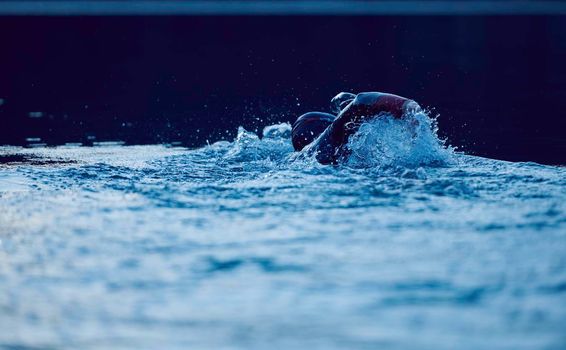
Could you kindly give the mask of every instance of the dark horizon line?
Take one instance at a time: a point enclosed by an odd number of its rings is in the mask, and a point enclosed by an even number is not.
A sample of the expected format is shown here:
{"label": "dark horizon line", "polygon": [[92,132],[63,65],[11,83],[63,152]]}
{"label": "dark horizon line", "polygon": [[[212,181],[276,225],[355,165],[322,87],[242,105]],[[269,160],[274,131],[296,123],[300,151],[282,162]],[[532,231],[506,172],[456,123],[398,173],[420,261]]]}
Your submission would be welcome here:
{"label": "dark horizon line", "polygon": [[178,1],[167,0],[163,1],[135,1],[117,0],[107,1],[96,0],[92,1],[0,1],[0,16],[159,16],[182,15],[260,15],[312,15],[335,16],[408,15],[412,16],[445,15],[566,15],[566,2],[552,1],[464,1],[451,1],[447,0],[431,1],[362,1],[356,0],[290,1],[286,0],[278,1],[253,0],[225,1],[214,0]]}

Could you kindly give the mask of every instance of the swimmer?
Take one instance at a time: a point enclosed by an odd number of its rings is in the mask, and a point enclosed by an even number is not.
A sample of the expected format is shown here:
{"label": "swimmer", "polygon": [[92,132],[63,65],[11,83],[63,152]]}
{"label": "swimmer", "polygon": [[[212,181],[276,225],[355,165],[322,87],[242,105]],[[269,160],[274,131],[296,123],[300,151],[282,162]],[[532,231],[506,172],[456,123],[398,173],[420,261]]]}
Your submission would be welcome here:
{"label": "swimmer", "polygon": [[367,92],[356,94],[341,92],[332,99],[331,103],[333,111],[337,116],[328,113],[318,112],[310,112],[302,115],[294,122],[292,130],[292,142],[295,150],[300,151],[308,145],[308,153],[314,153],[318,161],[323,164],[337,164],[339,160],[348,156],[348,151],[345,146],[348,142],[350,136],[356,133],[363,123],[387,114],[397,118],[402,118],[421,109],[415,101],[392,94],[376,92]]}

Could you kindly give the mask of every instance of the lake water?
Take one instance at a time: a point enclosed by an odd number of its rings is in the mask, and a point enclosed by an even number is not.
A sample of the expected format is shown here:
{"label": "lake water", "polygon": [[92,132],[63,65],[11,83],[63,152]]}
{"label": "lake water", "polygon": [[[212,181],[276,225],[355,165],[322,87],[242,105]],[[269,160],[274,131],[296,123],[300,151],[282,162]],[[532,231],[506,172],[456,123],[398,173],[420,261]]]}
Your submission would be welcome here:
{"label": "lake water", "polygon": [[304,154],[293,154],[286,123],[265,128],[263,138],[240,128],[237,139],[192,150],[165,146],[126,146],[111,143],[96,147],[0,147],[0,290],[0,347],[9,349],[76,348],[305,349],[564,349],[566,340],[566,168],[529,163],[514,163],[469,156],[452,150],[437,139],[432,121],[420,114],[417,125],[385,118],[363,126],[349,145],[354,156],[341,166],[321,166]]}

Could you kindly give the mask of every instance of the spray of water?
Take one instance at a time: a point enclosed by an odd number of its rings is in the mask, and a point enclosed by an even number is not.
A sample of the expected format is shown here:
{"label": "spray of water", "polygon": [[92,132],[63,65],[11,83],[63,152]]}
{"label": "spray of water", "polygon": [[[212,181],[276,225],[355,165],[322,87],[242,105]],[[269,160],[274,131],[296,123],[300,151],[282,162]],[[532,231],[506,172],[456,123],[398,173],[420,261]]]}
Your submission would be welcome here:
{"label": "spray of water", "polygon": [[413,168],[421,166],[444,166],[454,162],[454,150],[445,144],[445,141],[440,139],[437,134],[438,129],[436,121],[425,112],[420,111],[398,120],[389,115],[383,115],[361,125],[358,132],[352,136],[346,146],[351,154],[345,162],[350,167],[365,167],[369,168],[399,166],[409,168]]}
{"label": "spray of water", "polygon": [[[435,119],[431,118],[428,113],[420,111],[401,119],[396,119],[389,115],[380,115],[368,122],[361,125],[357,133],[352,136],[346,146],[351,156],[343,160],[343,165],[353,168],[382,168],[393,167],[416,168],[422,166],[445,166],[454,162],[454,152],[452,148],[447,146],[437,135],[438,128]],[[240,127],[236,138],[232,144],[222,144],[226,151],[223,158],[228,161],[245,162],[269,161],[280,165],[300,162],[302,167],[317,164],[314,156],[307,146],[303,152],[294,152],[291,142],[291,126],[287,123],[282,123],[265,127],[261,138],[256,134]],[[208,147],[219,147],[218,143]]]}

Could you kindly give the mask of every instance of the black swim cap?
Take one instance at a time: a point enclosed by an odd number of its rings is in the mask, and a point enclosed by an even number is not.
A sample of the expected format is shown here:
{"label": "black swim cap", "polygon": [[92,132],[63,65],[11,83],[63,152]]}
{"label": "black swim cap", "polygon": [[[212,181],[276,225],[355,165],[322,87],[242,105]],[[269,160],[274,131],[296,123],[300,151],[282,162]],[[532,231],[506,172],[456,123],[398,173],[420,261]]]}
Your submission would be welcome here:
{"label": "black swim cap", "polygon": [[300,116],[293,125],[292,130],[292,142],[295,150],[299,151],[316,139],[335,119],[334,115],[328,113],[318,112],[310,112]]}

